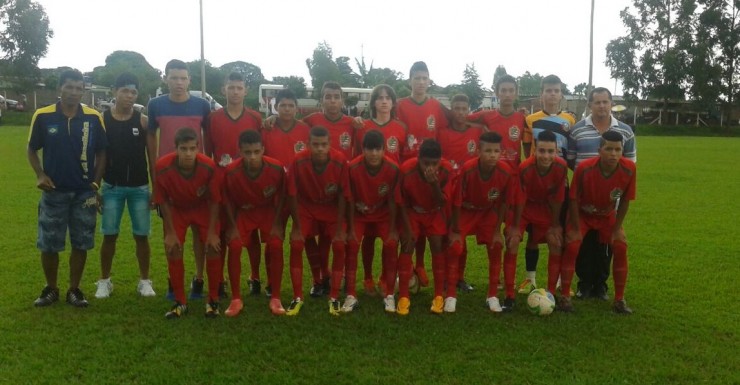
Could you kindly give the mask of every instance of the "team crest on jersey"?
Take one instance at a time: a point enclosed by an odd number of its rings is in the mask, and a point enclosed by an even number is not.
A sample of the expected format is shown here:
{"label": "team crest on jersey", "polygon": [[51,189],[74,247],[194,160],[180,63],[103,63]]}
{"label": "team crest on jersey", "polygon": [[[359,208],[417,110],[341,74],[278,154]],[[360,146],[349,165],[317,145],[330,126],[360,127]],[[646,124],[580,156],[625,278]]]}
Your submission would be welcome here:
{"label": "team crest on jersey", "polygon": [[477,146],[475,141],[474,140],[470,140],[467,144],[467,149],[468,155],[472,155],[471,156],[475,154],[477,150]]}
{"label": "team crest on jersey", "polygon": [[399,141],[398,140],[395,136],[392,136],[387,139],[387,145],[386,143],[387,151],[391,153],[396,153],[398,150],[398,145]]}
{"label": "team crest on jersey", "polygon": [[197,197],[201,197],[204,196],[207,190],[207,186],[201,186],[201,187],[197,189],[196,193]]}
{"label": "team crest on jersey", "polygon": [[427,129],[430,131],[434,131],[436,127],[436,120],[434,116],[435,115],[429,115],[427,118],[426,122],[427,124]]}
{"label": "team crest on jersey", "polygon": [[516,126],[511,126],[509,129],[509,133],[508,133],[510,141],[518,141],[520,137],[520,129]]}
{"label": "team crest on jersey", "polygon": [[620,199],[622,199],[621,198],[623,194],[623,190],[619,189],[620,188],[614,188],[610,193],[610,200],[614,202]]}
{"label": "team crest on jersey", "polygon": [[219,164],[221,167],[225,167],[231,163],[232,161],[230,154],[223,154],[220,159]]}
{"label": "team crest on jersey", "polygon": [[134,127],[133,126],[132,131],[133,136],[137,136],[138,137],[140,132],[138,127]]}
{"label": "team crest on jersey", "polygon": [[268,186],[263,189],[263,196],[267,198],[271,197],[276,192],[276,188],[272,185]]}
{"label": "team crest on jersey", "polygon": [[305,149],[305,144],[303,141],[299,141],[294,144],[294,152],[297,153]]}
{"label": "team crest on jersey", "polygon": [[325,189],[325,193],[328,195],[334,195],[337,193],[338,189],[338,188],[337,184],[333,183],[330,183],[326,185]]}
{"label": "team crest on jersey", "polygon": [[494,188],[492,188],[492,189],[488,191],[487,197],[489,201],[493,201],[497,199],[500,195],[500,191]]}
{"label": "team crest on jersey", "polygon": [[54,125],[50,125],[47,130],[48,134],[54,135],[57,134],[58,130],[58,126]]}
{"label": "team crest on jersey", "polygon": [[384,183],[378,187],[378,193],[380,197],[386,196],[389,191],[389,187],[388,184]]}
{"label": "team crest on jersey", "polygon": [[349,134],[350,133],[345,132],[340,135],[339,141],[340,139],[340,147],[345,150],[350,148],[351,146],[351,138]]}

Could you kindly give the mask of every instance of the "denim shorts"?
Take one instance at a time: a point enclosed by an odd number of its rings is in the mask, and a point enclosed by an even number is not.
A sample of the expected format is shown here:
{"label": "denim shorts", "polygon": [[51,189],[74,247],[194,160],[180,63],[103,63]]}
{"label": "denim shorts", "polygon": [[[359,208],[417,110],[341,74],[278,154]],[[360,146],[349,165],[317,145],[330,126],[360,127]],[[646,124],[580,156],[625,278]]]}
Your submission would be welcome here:
{"label": "denim shorts", "polygon": [[91,250],[94,246],[94,240],[97,211],[95,194],[93,191],[75,192],[43,191],[38,208],[38,229],[37,248],[43,252],[56,253],[64,250],[66,234],[69,228],[70,242],[73,249],[84,250]]}
{"label": "denim shorts", "polygon": [[101,230],[104,235],[117,235],[120,230],[120,225],[125,205],[128,205],[128,211],[131,219],[132,231],[134,235],[141,236],[146,236],[150,235],[151,219],[149,207],[150,197],[149,185],[145,185],[136,187],[116,186],[103,182],[101,187],[102,191],[103,206],[102,211]]}

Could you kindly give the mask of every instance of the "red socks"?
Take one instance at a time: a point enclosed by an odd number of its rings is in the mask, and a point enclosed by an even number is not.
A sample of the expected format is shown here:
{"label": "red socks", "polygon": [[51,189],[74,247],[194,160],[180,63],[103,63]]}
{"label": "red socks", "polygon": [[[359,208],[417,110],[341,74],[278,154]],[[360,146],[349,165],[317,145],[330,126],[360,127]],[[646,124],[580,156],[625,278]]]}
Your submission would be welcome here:
{"label": "red socks", "polygon": [[177,259],[168,259],[168,270],[170,279],[170,283],[172,287],[175,296],[175,300],[181,304],[187,304],[184,289],[184,265],[182,257]]}
{"label": "red socks", "polygon": [[624,299],[624,294],[628,271],[627,248],[627,243],[620,241],[614,241],[612,246],[613,252],[613,264],[612,271],[614,283],[615,295],[614,299],[617,301]]}
{"label": "red socks", "polygon": [[487,247],[487,250],[489,262],[489,287],[487,297],[493,297],[497,296],[499,279],[500,275],[501,265],[501,258],[503,246],[500,243],[496,242],[491,247]]}

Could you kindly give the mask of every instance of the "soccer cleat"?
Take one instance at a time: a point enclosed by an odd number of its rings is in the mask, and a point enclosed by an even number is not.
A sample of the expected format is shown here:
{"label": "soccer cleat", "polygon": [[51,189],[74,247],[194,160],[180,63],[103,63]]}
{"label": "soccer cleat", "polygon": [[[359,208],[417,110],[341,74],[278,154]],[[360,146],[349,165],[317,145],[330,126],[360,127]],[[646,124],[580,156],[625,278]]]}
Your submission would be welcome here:
{"label": "soccer cleat", "polygon": [[168,288],[166,294],[166,299],[170,301],[174,301],[175,299],[175,297],[173,289],[171,283],[171,282],[168,278]]}
{"label": "soccer cleat", "polygon": [[529,278],[526,278],[525,280],[520,283],[517,290],[519,294],[527,294],[531,292],[533,290],[537,288]]}
{"label": "soccer cleat", "polygon": [[490,311],[495,313],[499,313],[503,311],[502,307],[500,305],[498,298],[494,296],[495,297],[489,297],[486,301],[486,303]]}
{"label": "soccer cleat", "polygon": [[418,278],[419,284],[423,287],[428,287],[429,285],[429,279],[427,275],[424,267],[416,267],[415,270],[416,275]]}
{"label": "soccer cleat", "polygon": [[325,277],[322,282],[323,290],[324,295],[328,295],[330,293],[331,285],[331,278],[329,277]]}
{"label": "soccer cleat", "polygon": [[188,310],[187,305],[178,303],[180,302],[175,302],[175,303],[170,310],[165,314],[165,318],[170,319],[175,319],[179,318],[185,314],[186,314]]}
{"label": "soccer cleat", "polygon": [[504,312],[510,312],[514,310],[515,304],[515,299],[513,298],[505,298],[503,303],[502,310]]}
{"label": "soccer cleat", "polygon": [[270,285],[267,285],[265,288],[265,293],[266,297],[271,298],[272,296],[272,289]]}
{"label": "soccer cleat", "polygon": [[66,295],[66,302],[71,305],[77,307],[83,308],[88,306],[88,302],[85,297],[82,291],[78,287],[73,289],[69,289]]}
{"label": "soccer cleat", "polygon": [[291,302],[286,312],[286,315],[290,316],[294,316],[298,315],[303,305],[304,302],[299,296],[292,301]]}
{"label": "soccer cleat", "polygon": [[204,281],[205,280],[194,277],[191,283],[191,290],[189,295],[189,299],[193,300],[198,299],[202,299],[204,298],[203,291],[204,285]]}
{"label": "soccer cleat", "polygon": [[230,303],[229,307],[224,311],[225,316],[230,317],[234,317],[238,315],[240,313],[243,308],[243,303],[241,299],[235,299],[230,302]]}
{"label": "soccer cleat", "polygon": [[444,301],[444,309],[443,307],[444,312],[449,313],[454,313],[456,310],[456,305],[457,299],[453,297],[447,297]]}
{"label": "soccer cleat", "polygon": [[457,285],[457,289],[462,292],[470,292],[474,290],[474,287],[468,283],[463,279],[462,279],[458,281]]}
{"label": "soccer cleat", "polygon": [[152,286],[152,281],[148,279],[141,279],[138,284],[137,287],[137,292],[143,297],[151,297],[156,296],[156,294]]}
{"label": "soccer cleat", "polygon": [[443,312],[444,304],[444,300],[442,296],[435,296],[432,302],[432,305],[430,309],[433,313],[437,314],[441,314]]}
{"label": "soccer cleat", "polygon": [[325,295],[324,287],[322,283],[314,283],[309,293],[311,297],[316,298],[318,298],[324,295]]}
{"label": "soccer cleat", "polygon": [[349,313],[356,309],[359,305],[357,298],[351,295],[348,295],[345,299],[344,303],[341,308],[341,312],[344,313]]}
{"label": "soccer cleat", "polygon": [[609,297],[607,293],[606,287],[595,287],[591,293],[591,297],[605,301],[609,301]]}
{"label": "soccer cleat", "polygon": [[222,281],[219,285],[218,289],[218,293],[219,299],[220,299],[224,300],[229,298],[229,296],[227,292],[227,283]]}
{"label": "soccer cleat", "polygon": [[258,280],[249,280],[248,284],[250,288],[250,295],[257,296],[261,295],[261,282]]}
{"label": "soccer cleat", "polygon": [[220,315],[219,304],[218,302],[212,301],[207,304],[206,305],[205,317],[208,318],[215,318],[219,316]]}
{"label": "soccer cleat", "polygon": [[561,296],[557,301],[557,309],[562,312],[569,313],[573,312],[574,308],[570,297]]}
{"label": "soccer cleat", "polygon": [[410,302],[409,298],[405,297],[401,297],[398,302],[397,311],[398,314],[404,316],[409,314],[410,306]]}
{"label": "soccer cleat", "polygon": [[275,298],[276,299],[271,299],[269,305],[270,310],[273,315],[285,315],[286,311],[283,307],[279,299]]}
{"label": "soccer cleat", "polygon": [[383,299],[385,311],[391,313],[395,313],[396,311],[396,307],[395,300],[393,295],[388,295]]}
{"label": "soccer cleat", "polygon": [[47,286],[42,289],[40,296],[34,301],[34,306],[39,307],[45,307],[51,305],[59,300],[59,290]]}
{"label": "soccer cleat", "polygon": [[615,300],[613,304],[613,311],[618,314],[623,314],[628,315],[633,313],[633,310],[629,307],[627,306],[626,302],[623,298],[622,300]]}
{"label": "soccer cleat", "polygon": [[330,314],[334,316],[339,316],[341,311],[340,304],[341,303],[337,300],[335,299],[331,299],[328,301],[329,305],[329,314]]}
{"label": "soccer cleat", "polygon": [[97,289],[95,294],[95,298],[101,299],[110,297],[112,293],[113,289],[113,285],[109,277],[108,279],[101,279],[96,282]]}
{"label": "soccer cleat", "polygon": [[373,279],[372,278],[370,279],[365,279],[364,282],[364,286],[365,294],[369,296],[376,296],[378,293]]}

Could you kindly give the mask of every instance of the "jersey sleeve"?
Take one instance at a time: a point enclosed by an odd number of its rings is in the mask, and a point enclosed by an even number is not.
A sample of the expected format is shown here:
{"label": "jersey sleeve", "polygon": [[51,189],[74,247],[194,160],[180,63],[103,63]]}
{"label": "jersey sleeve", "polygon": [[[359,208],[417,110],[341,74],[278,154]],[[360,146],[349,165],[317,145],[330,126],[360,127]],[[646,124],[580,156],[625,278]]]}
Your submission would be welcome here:
{"label": "jersey sleeve", "polygon": [[552,192],[549,196],[549,201],[553,203],[561,203],[564,201],[567,182],[567,172],[563,172],[558,182],[556,190]]}
{"label": "jersey sleeve", "polygon": [[577,167],[575,172],[573,175],[572,185],[570,186],[569,193],[569,199],[573,200],[577,200],[580,196],[581,192],[580,193],[582,183],[581,182],[583,178],[583,167]]}
{"label": "jersey sleeve", "polygon": [[147,130],[151,132],[156,132],[159,127],[158,122],[158,118],[159,112],[157,106],[157,99],[152,99],[148,104],[147,108],[148,118]]}
{"label": "jersey sleeve", "polygon": [[212,174],[210,178],[208,186],[209,190],[210,197],[212,197],[211,201],[216,203],[220,203],[223,201],[221,191],[223,184],[224,174],[223,170],[219,167],[214,167]]}
{"label": "jersey sleeve", "polygon": [[104,150],[108,147],[108,139],[105,128],[104,121],[101,115],[98,114],[96,117],[98,121],[98,124],[96,124],[96,134],[97,136],[95,150],[96,152]]}
{"label": "jersey sleeve", "polygon": [[517,205],[521,203],[523,194],[520,187],[518,175],[514,172],[507,180],[506,192],[505,203],[509,206],[513,206]]}
{"label": "jersey sleeve", "polygon": [[287,171],[286,178],[286,188],[287,196],[293,197],[297,196],[296,175],[296,168],[297,166],[295,160],[289,167]]}
{"label": "jersey sleeve", "polygon": [[637,161],[637,156],[636,139],[633,133],[632,137],[626,140],[624,145],[623,154],[624,157],[636,163]]}
{"label": "jersey sleeve", "polygon": [[167,178],[163,175],[159,175],[154,179],[153,194],[153,202],[157,204],[161,204],[165,203],[167,199],[166,180]]}
{"label": "jersey sleeve", "polygon": [[476,123],[485,124],[484,121],[483,117],[484,112],[482,109],[481,111],[475,112],[467,116],[466,119],[468,122],[472,122]]}
{"label": "jersey sleeve", "polygon": [[37,111],[33,117],[30,128],[28,146],[31,150],[36,151],[44,147],[45,136],[42,127],[41,119],[39,119],[39,115]]}
{"label": "jersey sleeve", "polygon": [[637,172],[636,168],[633,168],[633,172],[631,176],[629,184],[626,190],[625,196],[626,198],[627,199],[631,201],[635,199],[636,195],[636,185],[637,175],[636,177]]}
{"label": "jersey sleeve", "polygon": [[522,144],[530,144],[532,143],[533,135],[532,127],[533,119],[530,114],[530,116],[525,117],[525,126],[522,133]]}

